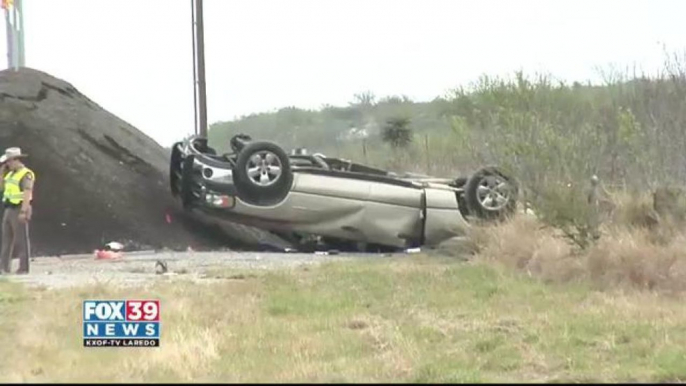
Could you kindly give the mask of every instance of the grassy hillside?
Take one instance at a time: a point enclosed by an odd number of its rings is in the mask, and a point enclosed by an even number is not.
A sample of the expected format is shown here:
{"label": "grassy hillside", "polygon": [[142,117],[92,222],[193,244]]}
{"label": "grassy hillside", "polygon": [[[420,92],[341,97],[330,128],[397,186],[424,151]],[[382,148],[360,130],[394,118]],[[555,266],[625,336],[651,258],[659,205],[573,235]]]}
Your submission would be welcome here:
{"label": "grassy hillside", "polygon": [[[225,151],[229,138],[236,133],[247,133],[254,137],[277,141],[287,148],[305,147],[334,156],[341,156],[389,168],[421,171],[448,176],[467,171],[485,163],[496,163],[526,177],[526,184],[539,185],[543,179],[576,180],[596,173],[605,181],[634,187],[669,182],[683,182],[686,177],[686,137],[683,132],[686,125],[686,67],[677,56],[667,58],[662,72],[653,76],[612,74],[603,85],[560,84],[550,76],[529,76],[519,73],[507,79],[483,77],[467,87],[460,87],[447,95],[428,102],[416,102],[397,96],[377,99],[370,93],[356,95],[354,101],[344,107],[328,106],[315,111],[287,107],[275,112],[250,115],[236,121],[215,123],[210,130],[210,142]],[[407,147],[395,152],[380,138],[389,118],[408,118],[413,140]],[[354,129],[367,129],[368,138],[345,138]]]}
{"label": "grassy hillside", "polygon": [[[451,130],[449,111],[450,103],[444,99],[437,99],[431,102],[415,102],[404,96],[385,97],[377,101],[372,93],[355,95],[355,101],[344,107],[327,106],[315,111],[289,107],[283,108],[275,112],[254,114],[235,121],[214,123],[211,127],[209,135],[212,146],[222,150],[228,150],[228,141],[235,133],[246,133],[256,138],[272,140],[287,148],[303,147],[329,155],[347,157],[375,164],[385,165],[384,153],[389,149],[379,149],[381,130],[387,120],[396,117],[409,117],[416,136],[420,136],[426,133],[445,133]],[[363,141],[360,132],[367,131],[368,138]],[[367,155],[365,159],[365,146]]]}
{"label": "grassy hillside", "polygon": [[[683,297],[658,296],[640,291],[595,291],[581,283],[550,285],[497,266],[478,262],[461,263],[455,259],[413,255],[402,257],[329,264],[275,272],[255,271],[217,271],[217,281],[203,284],[186,281],[162,282],[141,288],[118,288],[113,285],[40,291],[0,280],[0,313],[6,328],[0,331],[0,382],[351,382],[420,382],[682,382],[685,378],[686,339],[683,322],[686,312]],[[88,349],[81,346],[81,303],[83,299],[157,298],[162,304],[162,340],[159,349]]]}
{"label": "grassy hillside", "polygon": [[[271,113],[256,114],[231,122],[218,122],[211,127],[210,140],[215,147],[225,150],[230,137],[237,133],[246,133],[256,138],[276,141],[288,149],[300,146],[332,156],[338,156],[396,171],[415,171],[443,177],[465,175],[486,164],[497,164],[519,180],[524,198],[546,223],[562,228],[572,227],[580,238],[588,238],[589,221],[594,221],[584,207],[591,176],[597,174],[604,189],[622,193],[639,194],[669,185],[685,185],[686,174],[686,64],[680,55],[667,56],[662,70],[650,75],[607,73],[604,84],[567,84],[556,81],[552,76],[517,73],[505,79],[484,76],[468,86],[458,88],[444,96],[429,102],[414,102],[405,97],[388,97],[377,100],[372,93],[359,94],[347,107],[328,106],[316,111],[287,108]],[[366,130],[366,137],[354,136],[360,130]]]}

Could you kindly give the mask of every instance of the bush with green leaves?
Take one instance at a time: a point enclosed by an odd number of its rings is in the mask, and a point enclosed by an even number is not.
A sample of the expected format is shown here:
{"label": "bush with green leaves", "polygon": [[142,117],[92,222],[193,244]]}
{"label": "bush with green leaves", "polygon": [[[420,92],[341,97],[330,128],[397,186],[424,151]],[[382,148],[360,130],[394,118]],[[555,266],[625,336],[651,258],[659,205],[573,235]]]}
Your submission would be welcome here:
{"label": "bush with green leaves", "polygon": [[[651,76],[612,74],[603,85],[558,82],[550,75],[527,76],[520,72],[509,78],[482,77],[471,85],[458,88],[446,95],[429,102],[415,102],[404,96],[377,97],[370,92],[358,94],[347,107],[326,106],[317,111],[288,108],[273,113],[257,114],[232,122],[217,123],[210,129],[210,142],[220,147],[228,143],[229,136],[242,131],[257,138],[274,140],[288,147],[310,147],[329,155],[347,158],[377,166],[412,171],[420,171],[451,178],[469,173],[486,164],[499,166],[513,174],[519,181],[525,197],[545,221],[568,232],[577,245],[587,245],[588,216],[584,212],[589,177],[595,174],[610,187],[640,191],[650,190],[662,185],[685,185],[686,180],[686,66],[679,56],[669,56],[661,72]],[[348,138],[345,134],[354,128],[367,130],[366,138]]]}

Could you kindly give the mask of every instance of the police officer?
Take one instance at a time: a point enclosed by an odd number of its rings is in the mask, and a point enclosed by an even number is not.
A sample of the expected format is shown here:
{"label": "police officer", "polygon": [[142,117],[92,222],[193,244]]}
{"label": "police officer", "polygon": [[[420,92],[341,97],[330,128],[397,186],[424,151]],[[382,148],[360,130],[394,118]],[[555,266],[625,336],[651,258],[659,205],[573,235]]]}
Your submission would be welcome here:
{"label": "police officer", "polygon": [[0,174],[3,178],[0,182],[0,190],[3,190],[3,198],[4,214],[2,220],[2,247],[0,253],[0,273],[10,273],[10,269],[13,252],[19,257],[20,262],[17,274],[27,274],[29,270],[30,244],[28,224],[32,215],[32,198],[35,176],[34,172],[25,166],[21,161],[27,155],[22,153],[20,148],[12,147],[5,150],[5,154],[0,157]]}

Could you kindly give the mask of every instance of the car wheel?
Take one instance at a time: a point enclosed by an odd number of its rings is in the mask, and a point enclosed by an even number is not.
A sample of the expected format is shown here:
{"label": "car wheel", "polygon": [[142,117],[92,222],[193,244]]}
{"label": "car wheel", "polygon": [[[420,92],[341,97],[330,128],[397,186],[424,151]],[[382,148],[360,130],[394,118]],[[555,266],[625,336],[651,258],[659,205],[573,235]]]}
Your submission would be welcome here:
{"label": "car wheel", "polygon": [[179,147],[179,143],[175,143],[172,148],[170,159],[169,172],[169,180],[171,192],[173,196],[177,196],[180,192],[179,183],[180,177],[181,161],[181,157]]}
{"label": "car wheel", "polygon": [[516,208],[518,192],[518,187],[515,180],[507,176],[495,167],[487,167],[479,170],[470,177],[466,184],[465,195],[467,205],[469,213],[474,215],[478,218],[484,220],[499,220],[507,218],[515,212]]}
{"label": "car wheel", "polygon": [[293,177],[288,155],[282,148],[271,142],[260,141],[247,144],[239,153],[234,170],[234,181],[239,198],[248,203],[258,205],[273,205],[284,199],[291,188]]}
{"label": "car wheel", "polygon": [[182,163],[181,190],[180,192],[181,196],[181,201],[184,209],[190,209],[194,198],[193,189],[194,182],[193,177],[194,155],[189,155],[184,159]]}

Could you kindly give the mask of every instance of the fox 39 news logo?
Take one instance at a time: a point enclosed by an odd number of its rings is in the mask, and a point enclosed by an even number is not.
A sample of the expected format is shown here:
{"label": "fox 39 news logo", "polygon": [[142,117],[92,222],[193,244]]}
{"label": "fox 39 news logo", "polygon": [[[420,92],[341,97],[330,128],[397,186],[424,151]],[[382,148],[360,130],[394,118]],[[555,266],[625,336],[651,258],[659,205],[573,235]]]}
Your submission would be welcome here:
{"label": "fox 39 news logo", "polygon": [[83,304],[83,339],[85,347],[158,347],[160,343],[160,309],[159,300],[85,300]]}

